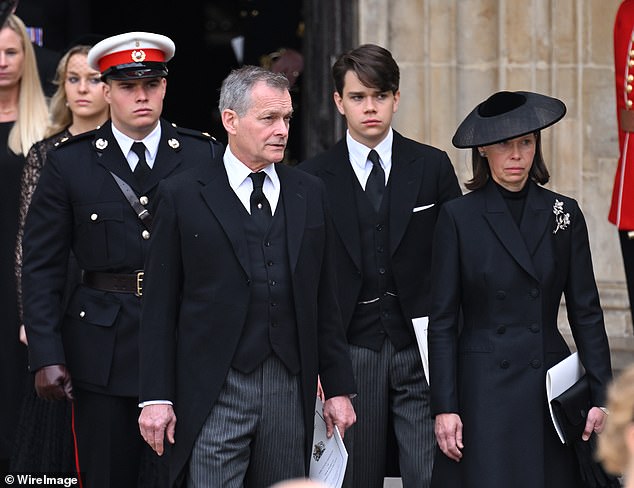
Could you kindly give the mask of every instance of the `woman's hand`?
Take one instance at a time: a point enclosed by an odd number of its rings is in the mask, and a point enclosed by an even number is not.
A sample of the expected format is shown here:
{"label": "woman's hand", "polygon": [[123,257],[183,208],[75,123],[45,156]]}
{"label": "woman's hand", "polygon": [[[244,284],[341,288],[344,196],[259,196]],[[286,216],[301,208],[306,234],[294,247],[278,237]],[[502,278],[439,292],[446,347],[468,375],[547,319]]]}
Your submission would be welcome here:
{"label": "woman's hand", "polygon": [[462,423],[459,415],[454,413],[444,413],[435,416],[435,432],[437,443],[444,454],[451,459],[458,462],[462,459],[462,450],[464,446],[462,440]]}

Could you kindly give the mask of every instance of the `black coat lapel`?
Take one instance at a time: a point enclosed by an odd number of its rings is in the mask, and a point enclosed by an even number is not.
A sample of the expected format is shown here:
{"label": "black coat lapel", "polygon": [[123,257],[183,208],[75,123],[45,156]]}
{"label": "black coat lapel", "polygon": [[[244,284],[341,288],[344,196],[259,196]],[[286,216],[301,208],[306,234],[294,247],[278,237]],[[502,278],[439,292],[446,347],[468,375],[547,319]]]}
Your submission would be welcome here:
{"label": "black coat lapel", "polygon": [[148,192],[158,184],[163,179],[175,171],[180,166],[182,161],[181,156],[182,142],[180,136],[173,126],[165,121],[161,120],[161,137],[153,167],[147,179],[143,184],[141,188],[142,192]]}
{"label": "black coat lapel", "polygon": [[291,271],[294,273],[298,259],[304,234],[306,215],[306,205],[307,207],[305,188],[300,177],[301,173],[291,171],[286,167],[281,164],[277,164],[276,170],[280,180],[282,200],[278,204],[276,212],[281,211],[285,212],[287,235],[287,241]]}
{"label": "black coat lapel", "polygon": [[551,222],[552,203],[546,201],[544,192],[533,182],[529,181],[529,189],[521,223],[520,228],[521,233],[526,243],[526,245],[531,256],[535,254],[537,247],[544,237],[548,229],[548,223]]}
{"label": "black coat lapel", "polygon": [[341,139],[326,155],[330,160],[321,176],[328,190],[330,209],[334,226],[357,269],[361,269],[361,247],[357,206],[355,199],[354,185],[358,183],[355,175],[350,165],[349,156],[345,139]]}
{"label": "black coat lapel", "polygon": [[[484,189],[485,195],[485,203],[486,207],[484,217],[489,223],[496,236],[521,267],[527,271],[530,275],[539,280],[525,241],[518,227],[515,223],[502,196],[495,186],[493,182],[489,181]],[[478,239],[477,234],[472,237]]]}
{"label": "black coat lapel", "polygon": [[250,276],[249,256],[246,237],[243,224],[243,219],[240,213],[240,203],[236,202],[237,197],[230,186],[223,162],[223,154],[218,154],[210,164],[201,166],[201,174],[199,178],[200,183],[204,185],[201,190],[201,194],[210,210],[218,221],[231,242],[233,248],[237,258],[248,276]]}
{"label": "black coat lapel", "polygon": [[415,164],[415,158],[403,150],[402,137],[394,131],[394,136],[392,152],[392,165],[389,177],[390,193],[390,251],[393,256],[401,241],[409,223],[419,190],[424,170],[424,164]]}
{"label": "black coat lapel", "polygon": [[119,145],[112,132],[110,120],[96,130],[92,144],[96,154],[98,163],[108,171],[114,173],[132,187],[137,194],[140,190],[138,183]]}

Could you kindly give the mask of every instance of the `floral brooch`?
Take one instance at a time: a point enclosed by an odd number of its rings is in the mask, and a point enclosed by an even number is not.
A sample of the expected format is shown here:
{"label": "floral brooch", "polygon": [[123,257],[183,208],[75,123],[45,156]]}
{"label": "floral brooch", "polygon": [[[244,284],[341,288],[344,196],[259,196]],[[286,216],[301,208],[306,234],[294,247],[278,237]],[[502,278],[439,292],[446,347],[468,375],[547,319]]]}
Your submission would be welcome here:
{"label": "floral brooch", "polygon": [[555,220],[556,226],[554,230],[553,229],[553,234],[556,234],[558,230],[565,230],[570,224],[570,213],[564,213],[563,202],[556,199],[553,208],[553,212],[555,216]]}

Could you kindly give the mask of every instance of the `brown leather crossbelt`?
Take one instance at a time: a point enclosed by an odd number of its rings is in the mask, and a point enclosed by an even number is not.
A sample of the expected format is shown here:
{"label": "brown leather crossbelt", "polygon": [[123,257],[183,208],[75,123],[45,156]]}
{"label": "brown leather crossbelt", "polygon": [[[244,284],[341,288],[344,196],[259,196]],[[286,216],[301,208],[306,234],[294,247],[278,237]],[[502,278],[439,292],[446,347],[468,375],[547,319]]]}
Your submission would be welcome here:
{"label": "brown leather crossbelt", "polygon": [[131,274],[108,273],[89,271],[84,271],[82,275],[82,281],[86,286],[100,290],[105,291],[121,293],[133,293],[137,296],[142,296],[144,272],[142,270]]}

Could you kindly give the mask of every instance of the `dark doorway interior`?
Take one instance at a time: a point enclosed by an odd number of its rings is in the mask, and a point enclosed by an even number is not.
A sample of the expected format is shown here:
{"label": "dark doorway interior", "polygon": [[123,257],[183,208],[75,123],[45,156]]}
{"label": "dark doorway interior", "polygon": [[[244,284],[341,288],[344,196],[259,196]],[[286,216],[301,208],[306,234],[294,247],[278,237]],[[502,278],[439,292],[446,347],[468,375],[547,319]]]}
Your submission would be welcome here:
{"label": "dark doorway interior", "polygon": [[232,41],[240,36],[245,36],[243,64],[259,64],[260,57],[286,47],[301,50],[301,1],[285,0],[273,2],[266,0],[211,0],[171,2],[169,9],[158,8],[156,2],[145,0],[130,1],[114,0],[100,7],[93,6],[91,17],[92,30],[107,35],[134,30],[146,30],[165,34],[172,38],[176,45],[176,55],[169,65],[171,75],[168,79],[168,94],[165,101],[164,116],[179,125],[207,131],[221,140],[225,139],[217,108],[220,84],[232,68],[238,67],[240,63],[232,46]]}
{"label": "dark doorway interior", "polygon": [[[160,8],[154,0],[112,0],[106,3],[88,2],[84,0],[21,0],[16,12],[28,25],[42,27],[45,47],[62,52],[76,40],[89,33],[105,37],[129,31],[148,31],[164,34],[173,39],[176,45],[176,55],[169,64],[168,92],[164,107],[164,117],[178,125],[207,131],[221,140],[225,139],[217,108],[220,84],[230,70],[243,64],[259,64],[271,61],[270,53],[279,53],[281,48],[294,49],[301,53],[303,30],[302,0],[186,0],[170,3],[168,8]],[[242,59],[238,59],[231,42],[240,36],[244,36]],[[293,132],[300,132],[299,119],[293,121]],[[300,142],[299,134],[293,133],[290,140]]]}
{"label": "dark doorway interior", "polygon": [[169,65],[170,73],[163,117],[179,125],[205,131],[224,141],[225,137],[217,108],[220,83],[233,67],[240,66],[230,40],[245,35],[243,63],[258,64],[262,61],[271,63],[281,48],[295,49],[302,53],[304,66],[292,92],[296,112],[291,123],[288,156],[288,162],[293,163],[327,148],[343,134],[343,121],[333,106],[330,67],[336,55],[352,46],[356,37],[356,2],[340,0],[184,0],[169,3],[167,8],[161,7],[153,0],[112,0],[106,3],[83,0],[20,0],[17,11],[27,25],[42,27],[45,47],[61,53],[77,40],[90,34],[106,36],[137,30],[162,33],[172,38],[176,45],[176,55]]}

